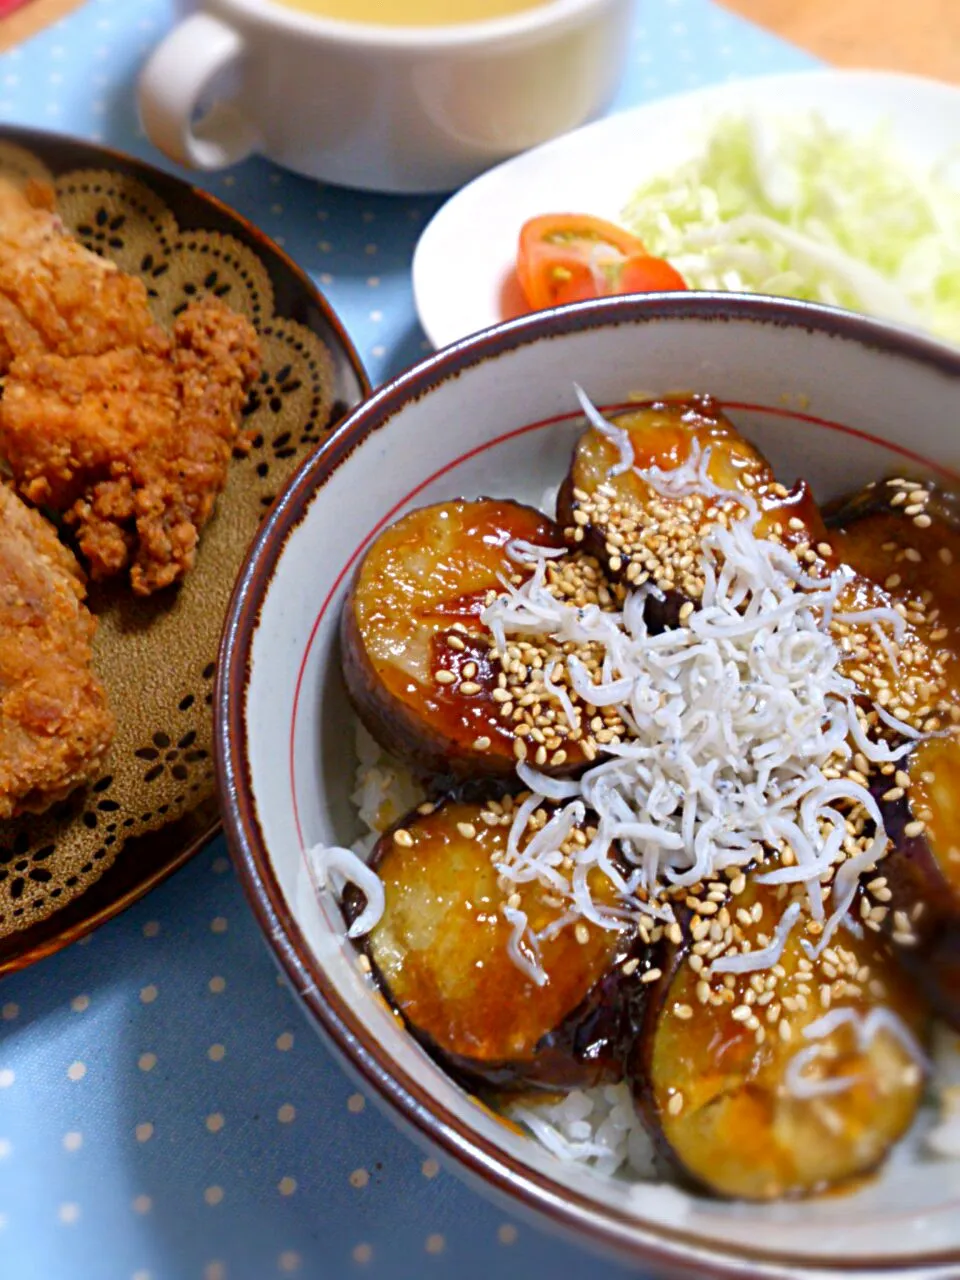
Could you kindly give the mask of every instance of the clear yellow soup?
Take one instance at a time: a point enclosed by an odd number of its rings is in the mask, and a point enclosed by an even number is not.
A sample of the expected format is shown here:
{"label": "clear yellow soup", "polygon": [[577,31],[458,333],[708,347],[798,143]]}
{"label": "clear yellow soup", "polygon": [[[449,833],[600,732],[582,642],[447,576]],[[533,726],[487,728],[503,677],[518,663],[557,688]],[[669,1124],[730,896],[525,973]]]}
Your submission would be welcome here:
{"label": "clear yellow soup", "polygon": [[500,18],[539,7],[550,0],[273,0],[286,7],[316,16],[350,22],[396,26],[449,26]]}

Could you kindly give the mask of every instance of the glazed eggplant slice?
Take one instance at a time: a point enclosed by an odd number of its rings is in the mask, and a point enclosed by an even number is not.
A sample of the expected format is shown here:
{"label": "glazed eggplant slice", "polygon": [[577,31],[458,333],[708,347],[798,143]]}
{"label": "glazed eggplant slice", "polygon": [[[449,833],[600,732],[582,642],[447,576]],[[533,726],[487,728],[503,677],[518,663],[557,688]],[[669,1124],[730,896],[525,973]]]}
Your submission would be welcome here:
{"label": "glazed eggplant slice", "polygon": [[954,722],[960,721],[960,591],[957,586],[957,575],[960,570],[960,498],[924,481],[900,477],[870,485],[852,496],[831,505],[825,512],[837,556],[864,578],[882,586],[892,599],[907,608],[911,622],[943,673],[956,713]]}
{"label": "glazed eggplant slice", "polygon": [[[381,746],[407,761],[416,772],[459,780],[512,774],[516,765],[514,723],[503,715],[503,705],[494,698],[501,666],[490,654],[494,639],[479,617],[490,593],[502,591],[501,576],[512,569],[514,582],[522,581],[533,569],[507,562],[507,545],[516,540],[550,549],[564,546],[560,530],[540,512],[509,500],[450,501],[410,512],[380,534],[365,555],[357,571],[342,614],[341,635],[344,673],[348,692],[361,721]],[[568,725],[555,711],[557,744],[543,767],[565,773],[585,763],[576,742],[567,742]]]}
{"label": "glazed eggplant slice", "polygon": [[572,463],[558,497],[558,519],[570,541],[594,554],[610,575],[638,586],[650,581],[664,598],[648,604],[648,624],[656,631],[675,624],[682,603],[699,599],[704,585],[699,573],[700,541],[708,526],[745,515],[745,506],[735,498],[688,492],[675,498],[664,494],[638,472],[656,468],[665,473],[675,472],[709,450],[707,473],[713,483],[730,494],[751,494],[760,507],[757,536],[776,536],[787,545],[811,547],[824,540],[825,530],[807,485],[800,481],[791,492],[778,484],[766,459],[741,436],[710,397],[652,403],[616,417],[612,423],[629,443],[629,457],[625,456],[620,441],[595,426],[588,427],[575,446]]}
{"label": "glazed eggplant slice", "polygon": [[[539,942],[539,966],[545,981],[536,981],[531,936],[563,918],[565,906],[537,883],[503,885],[495,864],[505,857],[514,802],[508,797],[486,804],[447,798],[429,812],[416,812],[380,840],[371,859],[384,887],[385,908],[363,945],[380,989],[427,1051],[470,1087],[564,1089],[621,1079],[626,1022],[620,995],[622,964],[631,947],[631,934],[573,921]],[[363,905],[355,888],[344,894],[344,912],[353,920]],[[597,872],[594,900],[614,899],[611,883]],[[530,927],[517,938],[522,922],[518,913],[524,914]],[[517,965],[514,955],[526,958],[528,968]]]}
{"label": "glazed eggplant slice", "polygon": [[[960,1031],[960,735],[934,737],[916,746],[904,770],[906,777],[875,779],[873,786],[893,848],[870,878],[865,891],[875,902],[874,910],[905,967],[941,1015]],[[898,784],[910,779],[906,789]]]}
{"label": "glazed eggplant slice", "polygon": [[[709,964],[695,971],[690,942],[669,949],[646,1008],[643,1030],[627,1063],[636,1104],[660,1150],[692,1181],[719,1196],[759,1201],[810,1195],[865,1173],[876,1167],[911,1123],[921,1096],[924,1072],[910,1045],[923,1026],[922,1002],[873,934],[864,941],[841,929],[819,960],[810,961],[801,946],[802,922],[790,932],[778,964],[746,973],[709,975]],[[749,927],[756,951],[787,909],[773,886],[750,886],[727,908],[734,923],[762,911]]]}

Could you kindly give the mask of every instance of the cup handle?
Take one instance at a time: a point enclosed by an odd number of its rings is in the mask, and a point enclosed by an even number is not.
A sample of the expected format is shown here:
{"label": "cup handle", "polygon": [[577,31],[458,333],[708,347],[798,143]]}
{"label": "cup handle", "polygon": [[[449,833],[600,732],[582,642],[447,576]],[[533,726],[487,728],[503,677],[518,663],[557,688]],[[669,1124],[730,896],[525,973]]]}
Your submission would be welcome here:
{"label": "cup handle", "polygon": [[207,13],[195,13],[173,29],[152,53],[139,79],[139,106],[142,123],[150,140],[170,158],[186,167],[213,171],[233,164],[247,157],[258,145],[259,133],[233,100],[215,104],[198,121],[195,117],[205,92],[219,75],[240,64],[246,52],[243,36],[222,20]]}

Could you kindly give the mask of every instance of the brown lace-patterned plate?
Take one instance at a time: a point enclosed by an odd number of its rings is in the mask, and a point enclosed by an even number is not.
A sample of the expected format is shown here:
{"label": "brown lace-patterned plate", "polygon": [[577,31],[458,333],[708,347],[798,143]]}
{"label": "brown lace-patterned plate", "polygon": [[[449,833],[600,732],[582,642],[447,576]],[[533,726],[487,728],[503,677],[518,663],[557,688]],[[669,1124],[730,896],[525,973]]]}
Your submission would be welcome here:
{"label": "brown lace-patterned plate", "polygon": [[22,180],[32,176],[53,183],[61,216],[81,242],[146,281],[157,317],[165,324],[194,297],[210,291],[247,315],[259,331],[264,369],[247,405],[245,424],[255,432],[251,454],[233,462],[228,486],[202,539],[196,566],[181,588],[144,601],[118,585],[91,590],[90,603],[100,622],[95,648],[97,668],[107,685],[118,722],[118,734],[99,781],[46,815],[0,824],[0,973],[25,966],[87,932],[134,901],[198,850],[219,828],[212,760],[212,689],[219,635],[232,585],[259,523],[285,480],[339,419],[370,392],[359,358],[335,315],[304,274],[265,236],[215,199],[168,175],[103,148],[31,130],[4,129],[0,134],[0,173]]}

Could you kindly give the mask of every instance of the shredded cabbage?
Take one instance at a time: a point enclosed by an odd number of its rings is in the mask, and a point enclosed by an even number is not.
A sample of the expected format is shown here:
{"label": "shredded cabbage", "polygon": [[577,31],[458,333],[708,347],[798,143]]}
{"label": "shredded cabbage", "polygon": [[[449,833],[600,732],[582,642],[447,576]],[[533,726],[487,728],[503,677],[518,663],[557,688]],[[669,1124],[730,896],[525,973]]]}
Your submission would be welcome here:
{"label": "shredded cabbage", "polygon": [[749,292],[787,296],[840,306],[927,329],[960,344],[960,191],[948,159],[932,171],[916,166],[894,147],[885,128],[861,136],[832,129],[817,115],[774,120],[732,115],[718,120],[699,154],[670,173],[662,174],[638,188],[621,215],[624,224],[644,241],[650,253],[668,259],[694,289]]}

